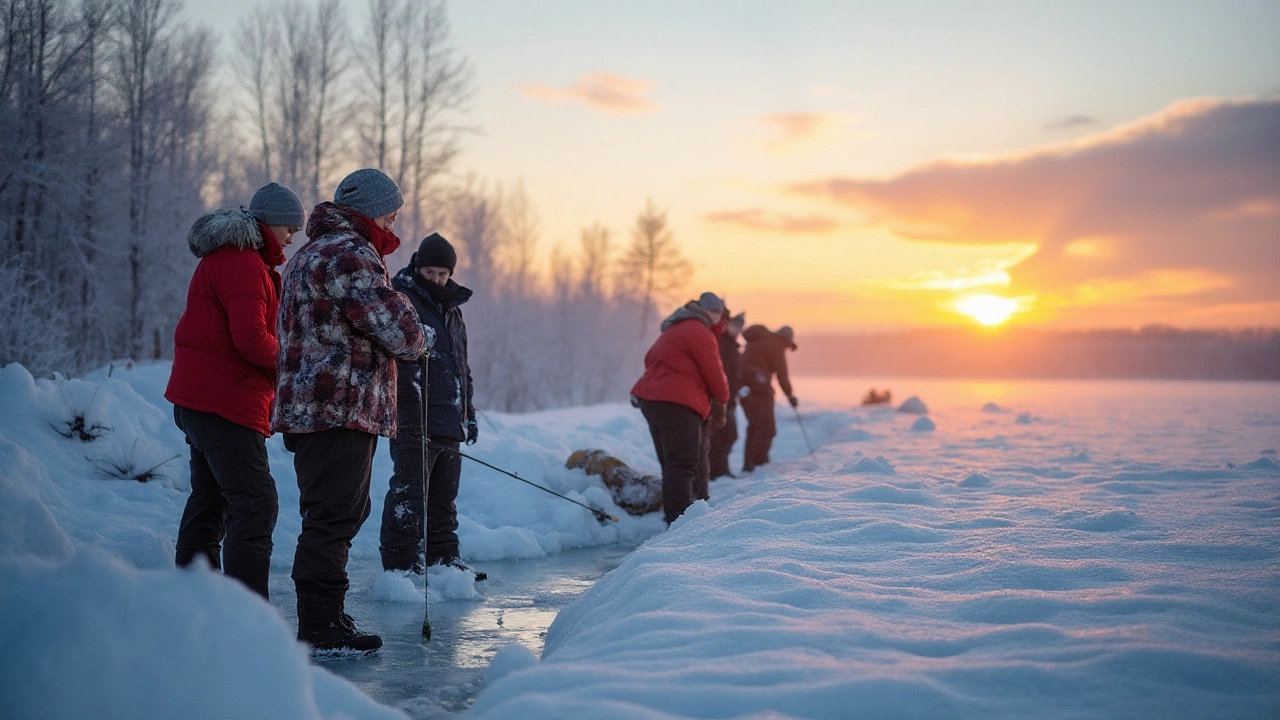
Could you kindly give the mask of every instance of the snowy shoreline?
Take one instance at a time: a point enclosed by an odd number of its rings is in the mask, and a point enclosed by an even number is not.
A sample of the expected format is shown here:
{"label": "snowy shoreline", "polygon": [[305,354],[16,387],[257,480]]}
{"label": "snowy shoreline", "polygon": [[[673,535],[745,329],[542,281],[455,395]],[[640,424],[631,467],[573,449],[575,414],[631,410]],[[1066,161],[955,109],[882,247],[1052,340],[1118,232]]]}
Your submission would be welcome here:
{"label": "snowy shoreline", "polygon": [[[806,427],[820,449],[809,457],[787,408],[773,465],[746,479],[713,482],[711,505],[698,504],[667,533],[652,515],[602,527],[583,511],[469,468],[459,498],[464,555],[476,561],[529,557],[620,541],[644,544],[555,619],[540,660],[518,646],[497,652],[470,717],[850,717],[1275,717],[1280,710],[1280,463],[1280,387],[1254,384],[1116,385],[1107,397],[1081,391],[1084,384],[916,383],[931,415],[850,406],[840,379],[798,380],[800,396],[832,400],[804,406]],[[184,447],[161,398],[167,367],[146,365],[85,380],[34,380],[18,365],[0,369],[0,661],[0,704],[21,717],[439,717],[438,708],[380,706],[328,670],[311,665],[281,614],[236,584],[212,573],[172,570],[172,537],[185,495]],[[656,470],[643,421],[621,404],[492,417],[478,455],[584,501],[613,509],[599,480],[562,467],[572,449],[604,445],[640,469]],[[272,567],[288,567],[298,524],[290,459],[274,438],[269,447],[282,501]],[[374,513],[353,546],[353,559],[376,557],[377,517],[389,467],[383,448],[375,465]],[[108,432],[88,442],[58,433],[77,415]],[[111,469],[154,467],[158,474],[147,483],[110,479]]]}

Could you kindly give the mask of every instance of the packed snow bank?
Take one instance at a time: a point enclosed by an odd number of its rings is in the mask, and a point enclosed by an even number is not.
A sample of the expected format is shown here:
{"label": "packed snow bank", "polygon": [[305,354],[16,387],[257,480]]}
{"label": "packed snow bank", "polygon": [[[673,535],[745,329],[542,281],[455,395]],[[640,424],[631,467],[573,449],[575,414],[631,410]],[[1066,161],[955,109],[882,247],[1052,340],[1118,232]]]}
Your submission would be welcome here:
{"label": "packed snow bank", "polygon": [[[1257,527],[1183,532],[1157,509],[1043,517],[1037,500],[1010,506],[1008,497],[976,505],[951,495],[945,486],[903,481],[898,490],[924,494],[935,504],[867,501],[867,481],[832,471],[770,484],[648,542],[554,621],[540,665],[504,676],[481,696],[472,713],[477,718],[593,717],[607,708],[611,717],[644,718],[770,716],[819,718],[866,717],[1051,717],[1270,717],[1280,705],[1280,661],[1275,646],[1277,540]],[[1090,536],[1144,526],[1147,530],[1094,545]],[[1239,555],[1225,548],[1206,556],[1213,536],[1249,552]],[[1168,572],[1165,562],[1197,572]],[[1186,542],[1203,548],[1188,555]]]}
{"label": "packed snow bank", "polygon": [[117,559],[95,550],[83,550],[69,561],[54,565],[10,556],[0,562],[0,702],[8,717],[35,718],[121,717],[137,720],[183,718],[342,718],[382,720],[405,717],[397,711],[376,704],[344,680],[309,664],[307,649],[294,640],[292,630],[272,607],[238,583],[205,570],[138,570]]}

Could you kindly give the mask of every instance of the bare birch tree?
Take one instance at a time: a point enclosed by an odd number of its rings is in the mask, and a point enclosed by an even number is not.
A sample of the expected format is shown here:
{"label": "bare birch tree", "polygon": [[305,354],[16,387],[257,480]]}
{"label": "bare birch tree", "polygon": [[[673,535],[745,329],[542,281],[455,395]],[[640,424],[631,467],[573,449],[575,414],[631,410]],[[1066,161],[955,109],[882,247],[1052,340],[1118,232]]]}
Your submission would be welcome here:
{"label": "bare birch tree", "polygon": [[640,305],[640,336],[644,337],[648,334],[658,301],[671,299],[690,284],[693,266],[683,255],[668,224],[667,211],[658,209],[651,198],[637,217],[635,226],[632,230],[632,241],[618,263],[618,281]]}

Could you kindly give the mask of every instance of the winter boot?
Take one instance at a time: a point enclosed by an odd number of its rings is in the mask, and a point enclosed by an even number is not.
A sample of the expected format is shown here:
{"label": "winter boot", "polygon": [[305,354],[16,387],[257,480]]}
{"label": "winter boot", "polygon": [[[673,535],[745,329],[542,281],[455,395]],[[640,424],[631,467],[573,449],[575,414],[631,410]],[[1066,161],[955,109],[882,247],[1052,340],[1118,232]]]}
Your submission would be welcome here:
{"label": "winter boot", "polygon": [[461,570],[471,574],[476,582],[487,580],[487,573],[472,568],[464,563],[458,558],[442,558],[436,560],[433,564],[433,566],[449,567]]}
{"label": "winter boot", "polygon": [[310,644],[314,651],[344,653],[370,653],[382,647],[382,639],[378,635],[360,632],[354,622],[344,611],[344,598],[298,596],[298,640]]}

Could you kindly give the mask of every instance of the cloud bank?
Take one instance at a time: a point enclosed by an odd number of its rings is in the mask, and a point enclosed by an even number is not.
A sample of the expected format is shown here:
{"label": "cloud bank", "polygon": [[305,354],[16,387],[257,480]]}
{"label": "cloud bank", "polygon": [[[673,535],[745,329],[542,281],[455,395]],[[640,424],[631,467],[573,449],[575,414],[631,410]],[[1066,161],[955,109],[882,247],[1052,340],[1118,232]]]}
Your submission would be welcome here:
{"label": "cloud bank", "polygon": [[1014,287],[1052,294],[1063,307],[1141,301],[1150,313],[1179,312],[1204,316],[1208,306],[1247,307],[1263,313],[1280,301],[1280,98],[1231,101],[1208,99],[1181,101],[1152,116],[1079,140],[991,158],[944,161],[925,165],[888,179],[832,177],[794,184],[790,191],[862,210],[904,238],[976,244],[1023,242],[1034,244],[1038,251],[1010,271]]}

